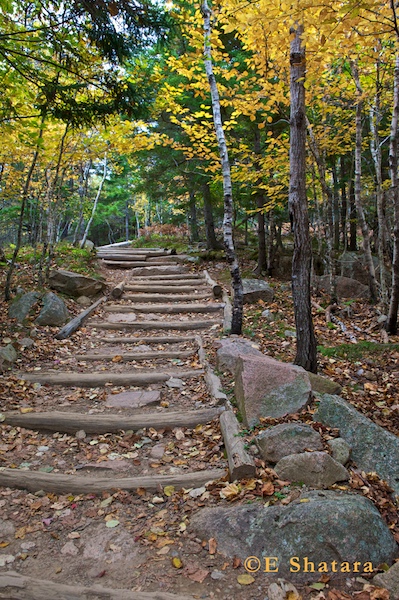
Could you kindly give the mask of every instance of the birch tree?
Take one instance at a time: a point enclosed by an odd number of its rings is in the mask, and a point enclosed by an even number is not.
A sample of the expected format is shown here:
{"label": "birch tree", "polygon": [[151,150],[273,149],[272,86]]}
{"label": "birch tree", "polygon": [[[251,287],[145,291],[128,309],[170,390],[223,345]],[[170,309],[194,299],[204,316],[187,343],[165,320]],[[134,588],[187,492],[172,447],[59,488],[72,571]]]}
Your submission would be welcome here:
{"label": "birch tree", "polygon": [[211,11],[208,5],[207,0],[203,0],[201,8],[204,22],[204,56],[205,68],[211,95],[213,118],[215,132],[217,138],[223,177],[224,211],[223,230],[225,250],[228,263],[229,263],[234,297],[233,301],[231,333],[236,334],[241,334],[242,330],[243,306],[243,290],[241,276],[233,239],[233,204],[232,187],[230,165],[224,130],[222,122],[219,94],[215,76],[213,70],[211,47]]}

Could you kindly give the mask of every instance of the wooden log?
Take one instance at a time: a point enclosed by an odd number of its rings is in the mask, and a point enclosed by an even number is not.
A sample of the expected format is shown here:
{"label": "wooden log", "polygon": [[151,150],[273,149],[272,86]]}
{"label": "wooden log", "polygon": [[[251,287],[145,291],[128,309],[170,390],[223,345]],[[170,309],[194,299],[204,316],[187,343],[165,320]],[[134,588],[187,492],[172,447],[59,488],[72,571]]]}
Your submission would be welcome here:
{"label": "wooden log", "polygon": [[81,354],[73,356],[78,361],[110,361],[114,359],[116,355],[119,357],[121,362],[138,361],[161,359],[167,359],[169,358],[174,359],[187,358],[193,355],[194,351],[164,351],[152,352],[122,353],[117,353]]}
{"label": "wooden log", "polygon": [[109,323],[93,322],[89,324],[92,327],[97,329],[116,330],[131,330],[135,331],[140,330],[151,330],[153,329],[158,330],[162,329],[179,330],[184,331],[209,328],[216,324],[214,320],[195,321],[139,321],[132,323]]}
{"label": "wooden log", "polygon": [[89,315],[93,313],[96,308],[103,302],[107,300],[107,296],[103,296],[82,312],[68,323],[56,334],[55,339],[62,340],[67,338],[78,329],[80,328]]}
{"label": "wooden log", "polygon": [[138,312],[145,313],[164,313],[168,314],[185,313],[199,313],[216,312],[223,309],[225,305],[221,304],[210,303],[208,304],[180,303],[171,305],[154,304],[142,305],[144,304],[118,305],[110,305],[105,307],[105,312],[120,313]]}
{"label": "wooden log", "polygon": [[33,430],[73,433],[83,430],[87,433],[99,434],[131,430],[136,431],[140,429],[152,427],[156,429],[172,429],[176,427],[192,428],[200,424],[208,423],[221,414],[223,410],[220,406],[189,411],[145,413],[133,416],[115,415],[74,413],[54,411],[48,412],[35,412],[23,414],[15,411],[5,413],[5,423],[17,427]]}
{"label": "wooden log", "polygon": [[133,373],[129,372],[123,373],[106,372],[96,373],[80,373],[58,372],[50,373],[46,372],[24,373],[19,374],[20,379],[27,381],[36,382],[45,384],[78,387],[102,387],[109,383],[118,386],[143,386],[155,383],[161,383],[166,381],[171,377],[185,379],[198,376],[204,372],[200,369],[196,370],[188,370],[184,371],[172,370],[160,372],[159,368],[158,371]]}
{"label": "wooden log", "polygon": [[163,275],[161,274],[157,275],[137,276],[134,277],[134,282],[141,283],[146,282],[150,282],[153,280],[165,281],[174,280],[180,280],[182,279],[204,281],[204,277],[200,274],[194,273],[178,273],[174,274],[167,274]]}
{"label": "wooden log", "polygon": [[123,295],[125,286],[126,285],[126,281],[124,280],[115,286],[112,290],[110,296],[114,299],[119,299]]}
{"label": "wooden log", "polygon": [[165,293],[170,294],[174,294],[191,293],[197,289],[203,291],[204,289],[203,285],[191,286],[177,286],[163,285],[148,284],[144,285],[129,285],[124,288],[128,291],[141,292],[158,293],[163,294]]}
{"label": "wooden log", "polygon": [[193,600],[193,596],[183,595],[177,595],[173,593],[159,592],[142,592],[125,589],[110,588],[97,584],[91,586],[71,585],[47,580],[42,578],[38,579],[12,571],[5,571],[0,576],[0,598],[11,600],[87,600],[91,599],[106,600]]}
{"label": "wooden log", "polygon": [[79,475],[64,475],[57,473],[44,473],[36,471],[30,471],[19,469],[4,468],[0,470],[0,486],[24,489],[33,492],[43,490],[57,494],[99,494],[105,491],[122,490],[133,492],[139,488],[143,488],[151,492],[159,492],[159,487],[172,485],[176,488],[183,488],[200,487],[211,481],[223,478],[226,474],[225,470],[219,469],[178,474],[145,476],[128,478],[110,478],[97,476]]}
{"label": "wooden log", "polygon": [[221,298],[223,294],[223,288],[212,279],[209,274],[207,270],[203,271],[205,279],[208,285],[212,286],[212,291],[215,298]]}
{"label": "wooden log", "polygon": [[234,413],[230,410],[225,410],[220,416],[220,424],[229,463],[229,468],[230,480],[233,481],[245,478],[251,478],[255,476],[256,472],[256,468],[253,459],[245,450],[243,440],[240,436],[240,426]]}
{"label": "wooden log", "polygon": [[124,300],[128,300],[138,302],[177,302],[192,301],[194,298],[200,300],[209,299],[209,293],[198,293],[193,296],[193,294],[183,294],[179,295],[175,294],[174,295],[164,294],[153,294],[149,293],[145,294],[124,294]]}
{"label": "wooden log", "polygon": [[[144,261],[134,261],[136,262],[129,261],[115,260],[101,259],[103,263],[111,267],[131,269],[137,267],[148,267],[148,263]],[[151,266],[164,266],[164,263],[154,262]]]}
{"label": "wooden log", "polygon": [[148,265],[145,267],[131,268],[130,275],[133,277],[145,277],[149,275],[163,274],[180,274],[184,273],[188,271],[188,267],[183,265],[177,265],[149,266]]}
{"label": "wooden log", "polygon": [[136,343],[144,344],[161,344],[188,343],[193,342],[192,337],[184,336],[154,336],[144,337],[140,336],[124,337],[118,337],[107,337],[99,338],[100,342],[108,343],[127,344],[138,344]]}
{"label": "wooden log", "polygon": [[231,329],[232,317],[232,307],[230,299],[228,295],[224,290],[223,292],[224,311],[223,322],[223,332],[226,333],[230,333]]}
{"label": "wooden log", "polygon": [[140,285],[145,286],[161,286],[186,287],[195,288],[200,287],[204,288],[207,284],[205,279],[189,279],[167,280],[162,279],[154,280],[149,280],[145,279],[141,280],[137,280],[135,279],[125,286],[128,292],[131,288],[135,288]]}

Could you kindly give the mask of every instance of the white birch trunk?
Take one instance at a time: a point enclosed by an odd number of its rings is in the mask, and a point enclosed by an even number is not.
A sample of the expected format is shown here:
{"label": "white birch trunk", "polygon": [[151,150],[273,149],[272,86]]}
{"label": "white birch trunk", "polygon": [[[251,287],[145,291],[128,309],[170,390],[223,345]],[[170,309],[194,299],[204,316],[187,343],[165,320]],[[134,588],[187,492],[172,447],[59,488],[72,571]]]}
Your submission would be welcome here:
{"label": "white birch trunk", "polygon": [[233,302],[231,333],[236,334],[241,334],[242,328],[243,300],[243,289],[239,266],[235,250],[233,236],[233,205],[232,188],[230,166],[225,136],[222,122],[219,95],[216,80],[213,71],[211,48],[211,11],[206,0],[202,1],[201,10],[204,21],[204,58],[205,68],[211,94],[214,126],[218,144],[223,176],[224,206],[223,234],[227,260],[229,264],[234,295]]}
{"label": "white birch trunk", "polygon": [[86,227],[81,241],[80,248],[84,248],[87,239],[91,224],[93,220],[104,183],[106,178],[107,172],[107,153],[105,153],[104,158],[103,174],[97,192],[92,209],[91,215]]}

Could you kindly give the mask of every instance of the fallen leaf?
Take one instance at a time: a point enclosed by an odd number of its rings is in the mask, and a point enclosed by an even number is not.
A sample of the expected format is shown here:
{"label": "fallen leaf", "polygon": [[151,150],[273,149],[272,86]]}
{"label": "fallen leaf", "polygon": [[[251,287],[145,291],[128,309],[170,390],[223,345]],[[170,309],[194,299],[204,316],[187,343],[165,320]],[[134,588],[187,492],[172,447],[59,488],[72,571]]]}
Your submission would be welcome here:
{"label": "fallen leaf", "polygon": [[170,551],[170,546],[164,546],[164,547],[157,551],[157,555],[165,555],[169,553]]}
{"label": "fallen leaf", "polygon": [[188,576],[189,579],[195,582],[201,583],[205,580],[209,573],[209,571],[205,569],[198,569],[197,571],[189,575]]}
{"label": "fallen leaf", "polygon": [[270,496],[274,494],[275,490],[275,488],[272,482],[267,482],[262,485],[262,495],[265,496]]}
{"label": "fallen leaf", "polygon": [[255,579],[249,573],[246,573],[238,575],[237,580],[240,585],[249,585],[255,582]]}
{"label": "fallen leaf", "polygon": [[168,485],[170,486],[165,486],[163,491],[166,496],[168,497],[172,496],[175,491],[175,487],[172,485]]}
{"label": "fallen leaf", "polygon": [[236,569],[240,567],[242,562],[240,558],[236,557],[234,557],[233,560],[233,568]]}
{"label": "fallen leaf", "polygon": [[172,560],[172,564],[174,568],[179,569],[181,569],[183,566],[183,564],[180,558],[176,557],[175,556]]}
{"label": "fallen leaf", "polygon": [[117,519],[111,519],[106,522],[106,527],[109,528],[113,528],[117,527],[120,523]]}
{"label": "fallen leaf", "polygon": [[209,548],[209,554],[213,555],[214,554],[216,553],[217,545],[215,538],[210,538],[208,542]]}
{"label": "fallen leaf", "polygon": [[325,583],[319,582],[317,582],[310,585],[308,586],[311,588],[317,590],[321,590],[325,588]]}
{"label": "fallen leaf", "polygon": [[223,498],[227,499],[232,498],[238,495],[240,491],[240,489],[238,485],[234,483],[231,483],[226,486],[221,490],[220,495]]}

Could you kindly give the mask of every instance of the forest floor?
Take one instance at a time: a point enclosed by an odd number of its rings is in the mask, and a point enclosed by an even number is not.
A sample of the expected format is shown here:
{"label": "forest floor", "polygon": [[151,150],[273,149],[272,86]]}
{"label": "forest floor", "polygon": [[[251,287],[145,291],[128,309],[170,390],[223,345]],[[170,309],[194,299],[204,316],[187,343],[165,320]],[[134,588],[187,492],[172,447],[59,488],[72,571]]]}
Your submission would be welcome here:
{"label": "forest floor", "polygon": [[[10,569],[29,576],[74,585],[101,585],[106,588],[120,588],[151,592],[160,591],[219,600],[265,600],[270,582],[261,572],[248,583],[240,559],[230,560],[218,553],[214,540],[199,540],[189,529],[190,515],[201,507],[244,503],[264,498],[271,504],[289,503],[291,492],[272,470],[256,458],[259,476],[256,480],[244,481],[235,486],[223,481],[214,482],[198,496],[187,490],[161,490],[156,494],[140,490],[135,494],[123,491],[93,495],[61,495],[0,488],[0,573]],[[324,312],[314,309],[314,320],[319,350],[319,372],[342,385],[342,396],[373,421],[395,434],[399,435],[399,391],[397,387],[399,372],[399,337],[391,337],[388,345],[382,344],[378,309],[364,302],[356,301],[342,304],[337,315],[347,331],[327,324]],[[14,369],[4,373],[0,387],[1,410],[40,411],[51,409],[103,412],[105,388],[51,388],[22,381],[15,371],[33,371],[52,367],[75,368],[74,355],[96,346],[85,327],[63,342],[54,340],[55,328],[35,327],[32,319],[22,327],[7,317],[8,304],[0,300],[0,337],[2,344],[12,343],[20,353]],[[92,436],[83,443],[70,434],[48,434],[3,424],[0,446],[0,466],[17,468],[26,465],[47,473],[61,469],[64,473],[73,472],[77,465],[85,465],[88,473],[96,471],[107,457],[126,454],[133,467],[129,474],[134,476],[134,448],[141,438],[128,431],[115,435]],[[270,356],[285,362],[293,362],[296,342],[289,332],[295,330],[292,301],[287,282],[270,279],[275,295],[274,304],[266,306],[262,301],[245,307],[244,335]],[[207,425],[188,430],[159,431],[151,428],[145,432],[151,443],[140,454],[137,465],[143,462],[155,472],[163,468],[152,449],[161,443],[173,450],[173,464],[184,469],[188,462],[193,469],[226,467],[217,419]],[[353,577],[334,582],[323,576],[316,586],[295,585],[302,598],[337,600],[348,598],[363,600],[386,600],[387,596],[379,595],[366,579]],[[337,489],[354,491],[372,499],[399,543],[399,517],[389,487],[374,474],[352,472],[351,481]],[[193,408],[206,400],[207,392],[201,379],[193,379],[182,394],[170,389],[166,401],[168,407]],[[220,335],[220,328],[201,335],[209,361],[214,364],[215,341]],[[228,288],[225,262],[205,263],[212,277]],[[32,268],[21,265],[17,275],[18,285],[32,290]],[[100,268],[107,281],[118,283],[123,277],[121,271]],[[304,422],[312,422],[312,407],[293,417]],[[222,376],[224,391],[231,397],[233,393],[233,381]],[[22,348],[19,340],[31,334],[35,346]],[[82,309],[72,300],[66,300],[70,313],[77,314]],[[278,316],[271,323],[261,314],[267,308]],[[325,308],[329,300],[321,295],[313,297],[316,303]],[[257,429],[245,433],[249,447]],[[192,358],[187,358],[186,367],[197,368]],[[249,272],[254,265],[248,261],[243,266]],[[325,428],[323,434],[327,440],[332,432]],[[123,389],[114,387],[110,392],[117,393]],[[287,419],[269,421],[277,424]]]}

